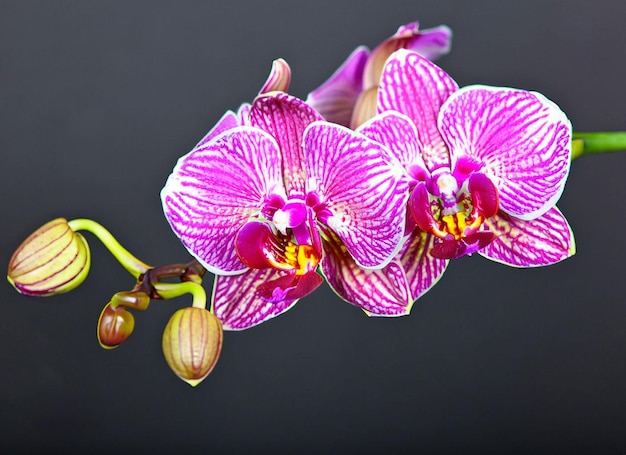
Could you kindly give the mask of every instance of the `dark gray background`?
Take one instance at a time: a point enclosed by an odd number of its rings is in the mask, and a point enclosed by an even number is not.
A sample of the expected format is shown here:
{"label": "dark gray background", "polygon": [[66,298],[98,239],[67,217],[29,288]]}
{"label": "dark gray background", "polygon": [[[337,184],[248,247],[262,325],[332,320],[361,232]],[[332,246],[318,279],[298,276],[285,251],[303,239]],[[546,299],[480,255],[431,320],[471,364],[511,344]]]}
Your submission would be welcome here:
{"label": "dark gray background", "polygon": [[[173,310],[189,303],[188,299],[152,303],[148,311],[136,315],[136,331],[126,344],[114,351],[101,350],[94,334],[99,311],[113,293],[132,287],[132,279],[91,236],[93,268],[85,284],[70,294],[44,299],[21,297],[6,284],[0,286],[0,446],[14,453],[43,451],[141,453],[308,452],[527,453],[626,453],[626,303],[624,297],[626,153],[582,158],[574,163],[560,206],[575,232],[579,252],[574,258],[545,269],[515,270],[476,256],[454,261],[439,284],[414,306],[411,316],[398,319],[369,319],[325,288],[304,299],[291,312],[247,332],[226,334],[221,358],[214,372],[195,390],[171,374],[161,355],[161,332]],[[358,44],[375,45],[402,24],[418,19],[424,28],[446,23],[454,29],[453,53],[438,62],[462,85],[477,83],[511,86],[541,91],[567,111],[577,130],[626,129],[626,5],[618,0],[570,1],[334,1],[292,2],[0,1],[0,215],[1,219],[0,262],[6,264],[13,249],[34,229],[55,216],[93,218],[104,223],[129,249],[154,264],[186,261],[188,257],[162,216],[158,193],[177,158],[188,151],[227,109],[251,100],[265,79],[273,59],[284,56],[293,67],[292,93],[302,97],[324,80]]]}

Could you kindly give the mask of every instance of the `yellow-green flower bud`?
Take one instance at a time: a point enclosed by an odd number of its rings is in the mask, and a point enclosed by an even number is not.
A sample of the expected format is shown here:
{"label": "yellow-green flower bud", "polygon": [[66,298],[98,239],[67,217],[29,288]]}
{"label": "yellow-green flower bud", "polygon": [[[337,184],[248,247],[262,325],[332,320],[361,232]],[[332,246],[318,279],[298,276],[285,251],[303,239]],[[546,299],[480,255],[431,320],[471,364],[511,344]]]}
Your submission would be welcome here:
{"label": "yellow-green flower bud", "polygon": [[86,241],[82,235],[73,231],[67,221],[62,218],[58,218],[45,224],[28,237],[18,248],[14,253],[9,262],[7,279],[19,293],[29,295],[44,296],[58,294],[70,291],[82,283],[88,274],[90,266],[90,251]]}
{"label": "yellow-green flower bud", "polygon": [[193,307],[187,307],[178,310],[173,314],[164,331],[162,342],[163,352],[167,363],[176,375],[194,387],[207,377],[216,364],[220,354],[223,338],[223,331],[221,321],[205,308]]}

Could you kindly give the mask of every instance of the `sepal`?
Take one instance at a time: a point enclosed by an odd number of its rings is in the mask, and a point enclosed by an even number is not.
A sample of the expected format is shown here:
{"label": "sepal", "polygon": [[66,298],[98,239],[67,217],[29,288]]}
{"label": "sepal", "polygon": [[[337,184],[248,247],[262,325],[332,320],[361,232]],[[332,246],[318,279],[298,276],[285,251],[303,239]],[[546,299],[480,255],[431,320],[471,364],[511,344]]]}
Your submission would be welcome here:
{"label": "sepal", "polygon": [[[286,275],[286,272],[281,272],[272,268],[251,269],[241,275],[233,276],[216,276],[214,283],[212,309],[216,316],[222,321],[225,330],[244,330],[260,324],[289,310],[296,304],[297,299],[283,299],[274,303],[270,302],[260,294],[259,289],[266,294],[273,294],[273,289],[282,283],[274,281]],[[267,283],[274,282],[274,287],[271,291]]]}
{"label": "sepal", "polygon": [[530,267],[545,266],[557,263],[574,255],[576,250],[574,235],[565,217],[557,208],[553,207],[540,217],[532,220],[523,220],[515,218],[503,212],[499,212],[496,216],[486,220],[485,224],[495,235],[494,241],[479,251],[481,255],[495,261],[514,267]]}

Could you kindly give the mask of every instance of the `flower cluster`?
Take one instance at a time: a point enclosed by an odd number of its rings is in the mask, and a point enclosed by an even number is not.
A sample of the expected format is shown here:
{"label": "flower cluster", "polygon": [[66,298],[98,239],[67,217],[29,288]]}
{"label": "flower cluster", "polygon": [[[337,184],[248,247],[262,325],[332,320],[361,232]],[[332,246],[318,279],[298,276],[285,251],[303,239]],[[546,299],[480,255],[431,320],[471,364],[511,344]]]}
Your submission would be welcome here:
{"label": "flower cluster", "polygon": [[552,264],[574,254],[573,236],[567,223],[555,205],[564,187],[571,159],[572,130],[566,115],[553,103],[538,93],[499,87],[473,86],[462,88],[430,60],[448,51],[451,33],[447,27],[419,31],[416,23],[405,26],[371,52],[359,47],[327,82],[311,93],[305,102],[288,94],[290,68],[283,60],[276,61],[267,82],[251,105],[245,104],[236,112],[227,112],[203,140],[178,162],[161,193],[166,218],[189,252],[216,276],[212,310],[228,330],[246,329],[284,312],[323,283],[320,273],[340,297],[373,315],[394,316],[408,314],[413,302],[439,280],[449,260],[473,253],[519,268]]}
{"label": "flower cluster", "polygon": [[[537,92],[479,85],[461,87],[432,60],[450,51],[451,31],[445,26],[424,30],[411,22],[371,51],[359,46],[339,69],[304,101],[288,93],[292,71],[283,59],[276,60],[256,99],[227,112],[191,151],[179,159],[160,194],[166,219],[194,259],[187,263],[154,267],[134,257],[103,227],[92,220],[59,218],[42,226],[19,247],[9,262],[8,280],[19,292],[30,295],[54,295],[72,290],[86,279],[92,257],[80,229],[96,235],[136,281],[132,289],[116,293],[103,308],[97,325],[98,342],[108,350],[128,340],[136,322],[131,311],[145,311],[151,302],[192,294],[193,305],[176,311],[164,329],[162,346],[165,360],[175,374],[194,387],[214,368],[221,350],[224,330],[244,330],[282,314],[326,281],[339,297],[373,316],[399,316],[409,314],[412,304],[440,279],[450,260],[474,253],[513,267],[548,266],[575,254],[574,238],[566,219],[555,206],[563,190],[573,155],[602,148],[604,134],[573,137],[570,122],[558,106]],[[209,311],[202,278],[206,270],[216,275]]]}

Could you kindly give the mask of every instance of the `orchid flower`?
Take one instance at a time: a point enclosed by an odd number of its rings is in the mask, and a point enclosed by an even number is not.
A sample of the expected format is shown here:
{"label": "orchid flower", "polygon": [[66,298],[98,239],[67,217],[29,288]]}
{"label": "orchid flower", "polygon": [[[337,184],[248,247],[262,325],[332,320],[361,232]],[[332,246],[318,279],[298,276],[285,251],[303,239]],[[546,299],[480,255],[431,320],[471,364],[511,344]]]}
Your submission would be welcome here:
{"label": "orchid flower", "polygon": [[409,313],[412,303],[440,279],[450,259],[476,252],[492,260],[516,267],[529,267],[553,264],[574,254],[575,248],[572,232],[565,218],[555,206],[564,188],[571,159],[571,124],[563,112],[541,94],[507,88],[471,86],[460,89],[451,77],[430,61],[411,51],[397,50],[386,63],[379,86],[377,110],[379,114],[359,127],[351,135],[364,135],[384,145],[404,167],[411,180],[411,192],[408,208],[412,216],[407,223],[408,238],[397,255],[386,267],[365,275],[348,259],[338,268],[322,267],[330,286],[345,300],[354,299],[353,289],[376,289],[375,294],[387,296],[386,303],[368,311],[372,315],[396,316]]}
{"label": "orchid flower", "polygon": [[416,157],[408,169],[416,183],[408,203],[414,220],[421,229],[438,237],[430,254],[443,260],[477,252],[492,260],[519,267],[541,266],[555,263],[572,255],[575,250],[572,232],[566,220],[555,206],[563,191],[571,163],[572,126],[558,106],[539,93],[522,90],[475,85],[459,89],[451,77],[433,63],[413,52],[397,51],[387,63],[381,79],[378,106],[379,112],[392,111],[402,113],[415,125],[418,136],[412,139],[415,146],[420,148],[423,161]]}
{"label": "orchid flower", "polygon": [[250,106],[240,109],[239,113],[227,112],[218,123],[193,150],[179,160],[161,193],[165,215],[174,231],[193,256],[216,275],[213,296],[213,310],[226,329],[239,330],[251,327],[288,310],[301,298],[313,291],[324,280],[315,272],[327,249],[323,245],[329,237],[340,239],[345,248],[337,254],[347,254],[363,268],[384,267],[396,253],[402,240],[408,193],[408,181],[400,165],[378,144],[364,137],[356,138],[342,148],[333,146],[336,130],[326,128],[321,116],[303,101],[280,91],[271,91],[259,95]]}
{"label": "orchid flower", "polygon": [[384,64],[388,57],[397,49],[405,48],[419,53],[426,58],[433,60],[449,52],[451,44],[452,31],[445,25],[419,31],[418,21],[400,26],[395,34],[382,42],[371,52],[364,46],[357,47],[335,73],[324,83],[308,95],[307,102],[317,110],[328,121],[355,128],[376,113],[376,99],[377,87]]}

